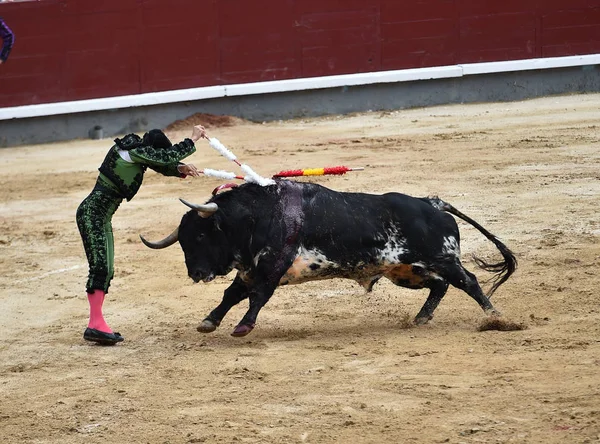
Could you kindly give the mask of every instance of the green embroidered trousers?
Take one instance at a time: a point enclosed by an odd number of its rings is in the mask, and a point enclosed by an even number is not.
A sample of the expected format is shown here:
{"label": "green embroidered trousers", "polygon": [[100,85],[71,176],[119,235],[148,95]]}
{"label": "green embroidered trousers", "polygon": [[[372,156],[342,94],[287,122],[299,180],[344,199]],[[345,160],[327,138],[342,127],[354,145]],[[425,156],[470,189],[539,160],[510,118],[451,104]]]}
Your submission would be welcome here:
{"label": "green embroidered trousers", "polygon": [[112,217],[122,201],[122,198],[97,185],[92,191],[82,202],[77,209],[76,218],[78,228],[81,236],[89,267],[89,272],[86,287],[86,291],[90,293],[97,289],[107,292],[114,274],[114,241],[112,227]]}

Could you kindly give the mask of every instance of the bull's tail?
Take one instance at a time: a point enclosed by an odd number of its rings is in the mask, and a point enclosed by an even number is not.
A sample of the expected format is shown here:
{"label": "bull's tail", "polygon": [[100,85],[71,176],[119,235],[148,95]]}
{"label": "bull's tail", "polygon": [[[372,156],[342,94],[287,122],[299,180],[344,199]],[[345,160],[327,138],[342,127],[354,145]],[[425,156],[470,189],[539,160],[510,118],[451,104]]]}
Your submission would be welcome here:
{"label": "bull's tail", "polygon": [[479,231],[498,248],[504,259],[503,261],[496,263],[488,263],[473,254],[473,258],[476,264],[481,268],[487,271],[494,273],[494,277],[490,280],[493,284],[488,293],[488,298],[492,296],[496,289],[501,285],[513,274],[517,267],[517,260],[512,251],[495,236],[475,221],[461,212],[451,205],[437,197],[431,197],[423,199],[438,210],[447,212],[461,219],[475,227]]}

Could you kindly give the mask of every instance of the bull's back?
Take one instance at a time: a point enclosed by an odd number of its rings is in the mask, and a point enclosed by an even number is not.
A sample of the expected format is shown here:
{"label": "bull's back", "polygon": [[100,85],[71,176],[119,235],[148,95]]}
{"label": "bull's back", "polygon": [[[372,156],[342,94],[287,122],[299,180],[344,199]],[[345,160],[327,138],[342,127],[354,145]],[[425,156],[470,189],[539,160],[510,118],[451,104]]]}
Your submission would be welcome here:
{"label": "bull's back", "polygon": [[317,249],[333,261],[373,263],[379,257],[397,258],[404,253],[408,261],[421,260],[425,256],[438,254],[443,245],[440,233],[455,235],[458,243],[458,232],[454,218],[434,208],[425,200],[398,193],[389,193],[382,195],[359,193],[338,192],[313,184],[307,184],[304,194],[303,207],[305,218],[303,232],[303,243],[307,249]]}

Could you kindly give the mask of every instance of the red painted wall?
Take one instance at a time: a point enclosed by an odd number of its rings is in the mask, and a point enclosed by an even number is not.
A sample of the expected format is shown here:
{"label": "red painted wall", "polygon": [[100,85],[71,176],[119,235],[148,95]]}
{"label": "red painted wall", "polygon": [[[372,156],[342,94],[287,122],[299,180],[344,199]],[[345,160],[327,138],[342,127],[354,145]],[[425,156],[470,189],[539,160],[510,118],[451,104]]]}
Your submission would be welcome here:
{"label": "red painted wall", "polygon": [[7,63],[0,66],[0,107],[65,101],[215,85],[479,62],[600,53],[600,0],[505,0],[499,1],[463,0],[61,0],[41,0],[30,2],[0,3],[0,14],[15,33],[15,45]]}

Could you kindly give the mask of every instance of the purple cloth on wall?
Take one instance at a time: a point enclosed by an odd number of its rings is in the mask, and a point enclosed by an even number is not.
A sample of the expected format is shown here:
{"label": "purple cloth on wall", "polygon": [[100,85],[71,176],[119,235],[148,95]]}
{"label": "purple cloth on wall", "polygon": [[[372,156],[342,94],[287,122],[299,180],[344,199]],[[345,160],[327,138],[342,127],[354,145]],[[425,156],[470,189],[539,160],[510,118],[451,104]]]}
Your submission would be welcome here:
{"label": "purple cloth on wall", "polygon": [[1,16],[0,19],[0,37],[3,43],[2,48],[0,52],[0,59],[4,63],[7,59],[14,43],[14,35],[10,28],[6,25]]}

